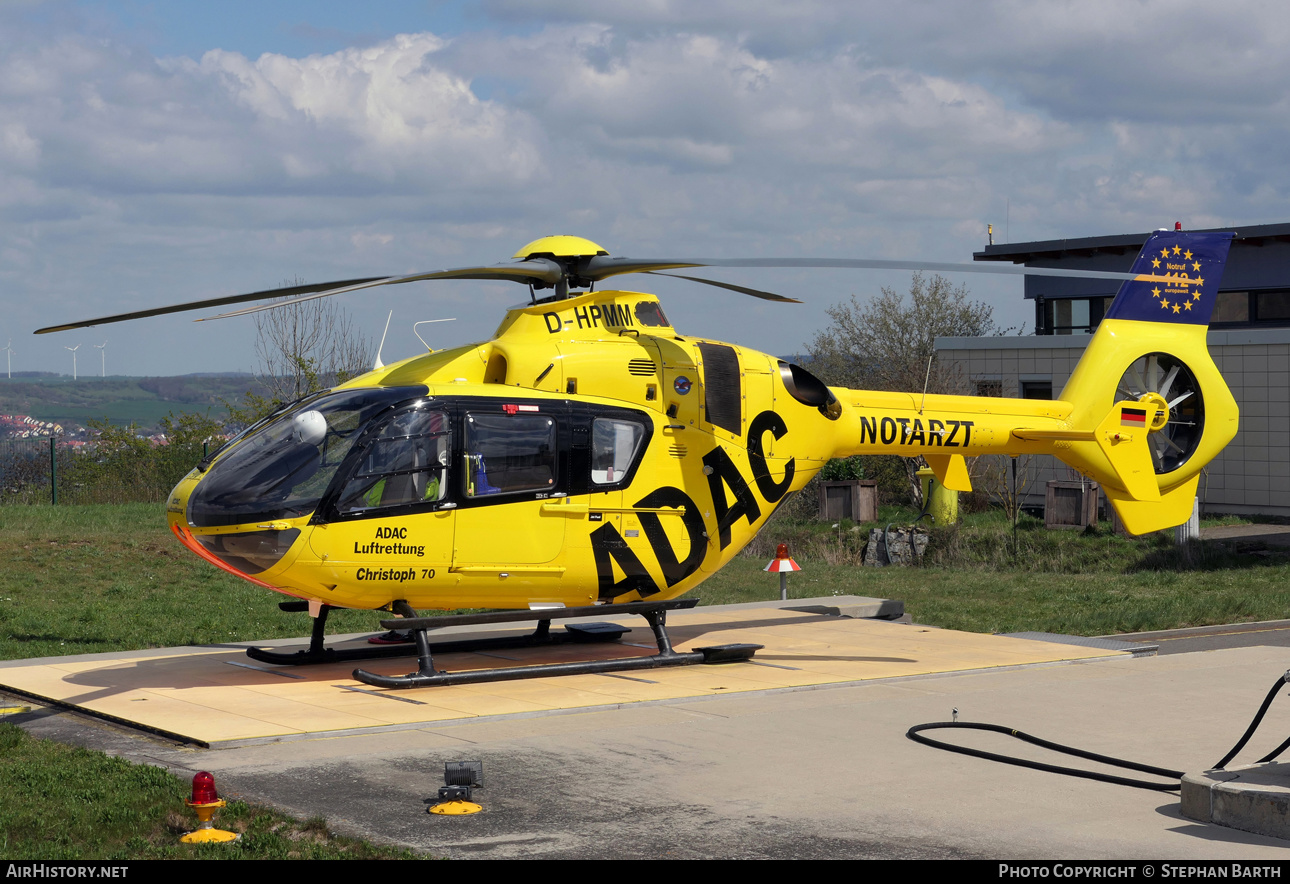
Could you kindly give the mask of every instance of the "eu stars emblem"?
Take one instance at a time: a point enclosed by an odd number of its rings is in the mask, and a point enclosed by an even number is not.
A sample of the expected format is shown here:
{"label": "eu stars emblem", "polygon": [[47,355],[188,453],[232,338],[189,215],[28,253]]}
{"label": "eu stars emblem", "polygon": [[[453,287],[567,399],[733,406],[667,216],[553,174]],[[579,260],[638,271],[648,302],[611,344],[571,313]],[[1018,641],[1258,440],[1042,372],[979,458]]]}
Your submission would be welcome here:
{"label": "eu stars emblem", "polygon": [[1156,279],[1125,281],[1105,318],[1206,325],[1212,312],[1219,282],[1215,274],[1205,272],[1209,268],[1222,269],[1233,235],[1229,232],[1160,231],[1151,237],[1151,247],[1137,258],[1131,272]]}

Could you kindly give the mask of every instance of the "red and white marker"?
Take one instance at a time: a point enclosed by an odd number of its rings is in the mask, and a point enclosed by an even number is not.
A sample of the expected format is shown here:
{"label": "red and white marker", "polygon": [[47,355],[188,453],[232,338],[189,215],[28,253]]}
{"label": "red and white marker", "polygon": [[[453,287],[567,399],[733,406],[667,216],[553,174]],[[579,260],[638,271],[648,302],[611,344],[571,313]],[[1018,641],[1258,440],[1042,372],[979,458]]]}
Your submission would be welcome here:
{"label": "red and white marker", "polygon": [[781,600],[787,600],[787,577],[788,573],[802,570],[800,566],[788,555],[787,544],[777,544],[776,557],[765,567],[764,572],[780,573],[780,582]]}

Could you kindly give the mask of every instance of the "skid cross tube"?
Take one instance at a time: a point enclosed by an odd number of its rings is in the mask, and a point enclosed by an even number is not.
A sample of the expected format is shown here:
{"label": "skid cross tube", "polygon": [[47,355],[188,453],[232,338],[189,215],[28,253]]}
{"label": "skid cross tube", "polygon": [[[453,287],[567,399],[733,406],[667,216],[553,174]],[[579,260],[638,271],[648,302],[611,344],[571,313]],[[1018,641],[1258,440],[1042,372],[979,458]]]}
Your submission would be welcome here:
{"label": "skid cross tube", "polygon": [[[247,656],[260,662],[281,665],[309,665],[407,656],[414,652],[407,646],[393,645],[346,649],[331,649],[324,646],[326,620],[333,606],[323,605],[318,616],[313,619],[310,643],[307,649],[292,651],[277,651],[269,649],[252,647],[247,649]],[[308,611],[308,603],[303,601],[281,602],[279,608],[290,613]]]}
{"label": "skid cross tube", "polygon": [[[395,689],[466,684],[551,676],[611,672],[700,663],[736,662],[748,659],[763,646],[747,644],[721,646],[680,653],[674,650],[666,631],[666,611],[689,608],[697,604],[697,600],[690,599],[520,611],[505,611],[443,617],[411,618],[382,621],[383,627],[409,630],[414,633],[419,665],[418,671],[404,676],[385,676],[357,668],[352,674],[355,679],[368,685]],[[537,633],[547,633],[551,619],[564,619],[629,613],[642,615],[651,626],[659,651],[651,656],[448,672],[434,669],[433,652],[446,650],[446,642],[431,646],[427,636],[428,629],[450,626],[532,621],[539,621]],[[454,650],[468,650],[463,642],[453,642]]]}
{"label": "skid cross tube", "polygon": [[650,611],[660,611],[694,608],[698,603],[698,599],[678,599],[658,602],[635,602],[566,608],[562,607],[521,610],[492,611],[475,614],[452,615],[381,620],[382,628],[406,630],[445,628],[451,626],[533,621],[549,621],[553,619],[571,619],[595,616],[599,617],[620,614],[644,614]]}

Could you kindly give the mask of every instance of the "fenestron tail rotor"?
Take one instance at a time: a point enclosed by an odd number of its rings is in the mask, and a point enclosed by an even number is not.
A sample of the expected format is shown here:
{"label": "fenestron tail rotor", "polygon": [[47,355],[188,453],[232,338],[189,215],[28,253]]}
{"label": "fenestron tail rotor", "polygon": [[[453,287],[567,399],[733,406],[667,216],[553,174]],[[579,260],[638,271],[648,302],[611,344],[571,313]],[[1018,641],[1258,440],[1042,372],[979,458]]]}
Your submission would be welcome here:
{"label": "fenestron tail rotor", "polygon": [[[36,335],[142,318],[257,301],[273,301],[201,319],[225,318],[280,308],[304,301],[380,286],[449,279],[506,280],[517,282],[537,290],[554,289],[551,299],[568,298],[572,289],[585,289],[613,276],[700,267],[764,269],[870,269],[1018,275],[1038,275],[1167,281],[1163,278],[1106,271],[1086,271],[993,264],[973,264],[865,259],[766,258],[708,259],[639,259],[612,257],[596,243],[574,236],[545,236],[526,245],[508,262],[399,276],[372,277],[294,286],[177,304],[39,328]],[[662,274],[773,301],[798,302],[791,298],[743,286],[679,274]]]}
{"label": "fenestron tail rotor", "polygon": [[1204,403],[1200,387],[1194,374],[1185,363],[1168,353],[1154,352],[1141,356],[1127,367],[1117,386],[1116,398],[1149,402],[1161,407],[1156,421],[1149,429],[1148,439],[1156,474],[1171,473],[1186,463],[1200,444],[1204,428]]}

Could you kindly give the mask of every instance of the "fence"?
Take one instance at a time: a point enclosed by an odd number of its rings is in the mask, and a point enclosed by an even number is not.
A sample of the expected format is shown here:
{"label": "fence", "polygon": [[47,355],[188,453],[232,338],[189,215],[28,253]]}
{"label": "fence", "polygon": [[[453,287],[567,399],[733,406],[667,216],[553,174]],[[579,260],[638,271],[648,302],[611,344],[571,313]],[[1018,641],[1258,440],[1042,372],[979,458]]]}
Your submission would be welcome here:
{"label": "fence", "polygon": [[90,445],[76,447],[53,438],[0,439],[0,504],[66,504],[164,502],[172,488],[210,451],[206,444],[175,444],[153,447],[145,442],[112,448]]}

